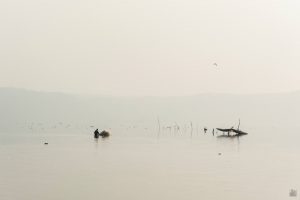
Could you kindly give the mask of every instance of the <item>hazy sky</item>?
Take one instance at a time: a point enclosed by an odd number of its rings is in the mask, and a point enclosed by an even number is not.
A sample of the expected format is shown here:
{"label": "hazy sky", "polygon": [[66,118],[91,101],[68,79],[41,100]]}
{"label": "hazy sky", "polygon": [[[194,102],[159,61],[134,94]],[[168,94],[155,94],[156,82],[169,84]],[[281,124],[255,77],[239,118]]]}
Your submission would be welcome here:
{"label": "hazy sky", "polygon": [[[300,90],[300,0],[294,0],[103,0],[0,0],[0,87],[19,87],[46,91],[122,95],[181,95],[208,92],[252,93]],[[215,61],[220,66],[214,67]]]}

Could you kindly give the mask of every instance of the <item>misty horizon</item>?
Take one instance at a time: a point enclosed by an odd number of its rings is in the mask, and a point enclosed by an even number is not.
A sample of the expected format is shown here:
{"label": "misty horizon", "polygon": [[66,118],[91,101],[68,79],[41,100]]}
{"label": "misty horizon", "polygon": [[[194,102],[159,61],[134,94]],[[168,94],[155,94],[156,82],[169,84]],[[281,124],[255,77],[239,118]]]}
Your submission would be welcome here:
{"label": "misty horizon", "polygon": [[58,0],[1,0],[0,7],[0,200],[163,200],[266,200],[299,199],[300,185],[300,133],[300,0],[88,0],[84,1]]}
{"label": "misty horizon", "polygon": [[140,98],[146,97],[144,98],[151,97],[189,97],[203,95],[227,95],[246,96],[267,95],[282,95],[287,94],[300,93],[300,88],[299,90],[295,90],[278,92],[272,92],[252,93],[240,93],[220,92],[213,92],[197,93],[191,94],[175,95],[177,94],[171,95],[137,95],[139,94],[132,95],[134,94],[128,95],[107,94],[95,93],[80,93],[60,91],[55,91],[40,90],[27,88],[17,87],[0,87],[0,90],[16,90],[32,92],[43,93],[63,94],[68,95],[90,96],[99,97],[103,96],[104,97],[117,97],[115,98],[121,97],[119,98],[126,97],[142,97]]}

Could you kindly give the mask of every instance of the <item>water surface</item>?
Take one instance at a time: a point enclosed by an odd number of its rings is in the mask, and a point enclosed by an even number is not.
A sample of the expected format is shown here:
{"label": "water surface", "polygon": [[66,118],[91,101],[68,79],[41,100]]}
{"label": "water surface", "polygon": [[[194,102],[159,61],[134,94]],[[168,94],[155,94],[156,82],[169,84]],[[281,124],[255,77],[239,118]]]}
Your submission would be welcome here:
{"label": "water surface", "polygon": [[[295,131],[282,129],[256,129],[252,128],[249,135],[238,138],[217,137],[210,133],[195,132],[175,133],[171,131],[141,130],[136,131],[124,130],[112,130],[112,136],[106,139],[95,140],[91,133],[85,133],[72,134],[67,132],[63,134],[11,134],[1,133],[0,138],[0,200],[32,200],[36,199],[51,200],[80,200],[85,199],[94,200],[98,199],[113,200],[121,199],[136,200],[164,200],[168,199],[177,200],[187,199],[192,200],[204,199],[217,200],[221,199],[236,200],[270,199],[274,200],[291,199],[288,194],[291,188],[300,189],[300,147],[298,143],[300,138]],[[50,145],[43,145],[46,141]]]}

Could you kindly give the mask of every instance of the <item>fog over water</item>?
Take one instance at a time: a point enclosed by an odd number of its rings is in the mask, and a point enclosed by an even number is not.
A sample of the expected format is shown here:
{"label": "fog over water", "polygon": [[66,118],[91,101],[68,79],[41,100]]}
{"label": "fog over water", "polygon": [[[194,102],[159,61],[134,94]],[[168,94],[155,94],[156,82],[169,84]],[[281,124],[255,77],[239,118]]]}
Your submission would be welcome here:
{"label": "fog over water", "polygon": [[121,97],[103,96],[71,95],[59,93],[50,93],[4,88],[0,90],[1,103],[0,107],[3,112],[0,113],[1,120],[0,126],[3,130],[12,131],[22,127],[22,131],[32,128],[38,130],[42,128],[58,127],[65,128],[90,128],[90,126],[97,126],[100,128],[114,128],[123,126],[156,127],[159,119],[163,126],[172,126],[176,123],[181,126],[190,126],[191,122],[196,126],[206,126],[210,127],[227,126],[237,126],[239,118],[242,121],[241,126],[245,128],[258,127],[298,127],[298,121],[300,110],[298,103],[300,99],[300,92],[271,94],[267,95],[254,95],[206,94],[190,96],[172,97]]}
{"label": "fog over water", "polygon": [[[300,0],[253,0],[249,1],[233,0],[111,0],[107,1],[99,0],[74,1],[66,0],[1,0],[0,6],[0,200],[79,200],[83,199],[126,200],[199,200],[266,200],[300,199],[289,195],[290,189],[300,192],[299,124],[300,114],[300,58]],[[216,128],[233,128],[249,133],[238,137],[224,135]],[[108,130],[111,137],[94,139],[94,130]]]}
{"label": "fog over water", "polygon": [[[300,189],[300,174],[298,121],[300,112],[298,104],[300,96],[299,92],[267,95],[204,95],[180,97],[116,97],[71,95],[55,93],[45,93],[5,88],[0,91],[1,118],[0,145],[0,156],[1,160],[0,171],[1,180],[0,187],[0,199],[26,199],[106,199],[110,200],[121,199],[234,199],[290,199],[289,194],[290,189]],[[250,134],[240,137],[227,137],[214,128],[237,128],[239,119],[241,119],[240,129]],[[93,139],[93,132],[95,128],[110,130],[111,136],[105,139]],[[175,124],[180,126],[180,130],[174,129]],[[204,133],[204,127],[209,129]]]}

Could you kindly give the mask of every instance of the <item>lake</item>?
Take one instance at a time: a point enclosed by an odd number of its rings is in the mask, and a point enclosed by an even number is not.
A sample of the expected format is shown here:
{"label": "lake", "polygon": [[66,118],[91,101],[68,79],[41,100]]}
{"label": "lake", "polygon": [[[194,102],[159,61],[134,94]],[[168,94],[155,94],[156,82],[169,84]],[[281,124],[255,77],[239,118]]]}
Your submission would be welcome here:
{"label": "lake", "polygon": [[[290,189],[300,189],[300,155],[299,134],[291,127],[287,130],[283,128],[251,128],[247,130],[248,135],[236,138],[221,137],[213,136],[210,129],[205,135],[202,131],[185,131],[177,132],[165,130],[158,131],[154,128],[129,130],[120,128],[111,130],[111,137],[104,139],[94,139],[92,130],[79,133],[42,133],[12,134],[4,133],[0,134],[0,200],[32,200],[36,199],[51,200],[80,200],[85,199],[94,200],[98,199],[111,200],[123,199],[134,200],[180,200],[184,199],[193,200],[199,199],[220,200],[237,200],[270,199],[274,200],[293,199],[298,197],[289,197]],[[43,144],[48,141],[48,145]]]}

